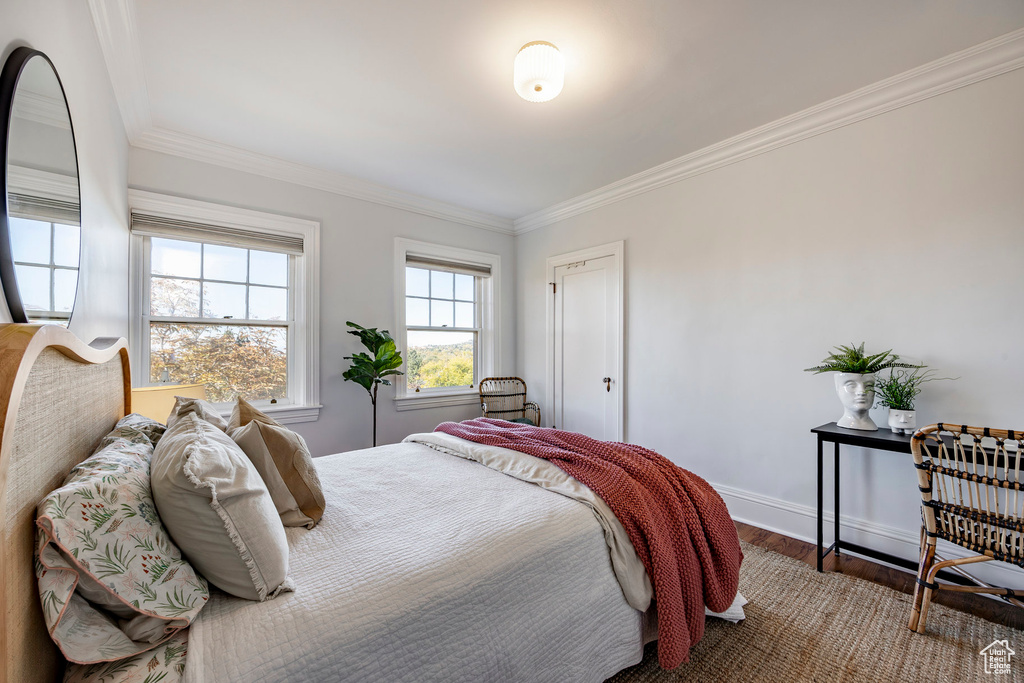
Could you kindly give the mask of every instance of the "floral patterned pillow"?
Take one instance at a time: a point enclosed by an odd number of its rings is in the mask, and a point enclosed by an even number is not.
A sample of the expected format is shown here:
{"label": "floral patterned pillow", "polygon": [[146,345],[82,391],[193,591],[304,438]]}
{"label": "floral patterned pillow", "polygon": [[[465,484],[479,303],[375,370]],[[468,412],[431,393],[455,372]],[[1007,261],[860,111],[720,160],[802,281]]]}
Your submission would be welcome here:
{"label": "floral patterned pillow", "polygon": [[150,490],[150,462],[157,423],[131,414],[103,439],[98,451],[73,469],[62,486],[45,497],[37,508],[37,547],[35,568],[44,615],[50,633],[68,661],[79,663],[105,662],[125,658],[153,648],[189,625],[209,598],[207,581],[197,574],[172,542],[157,513]]}
{"label": "floral patterned pillow", "polygon": [[63,683],[126,683],[130,681],[138,683],[178,683],[183,675],[187,650],[188,630],[181,630],[157,648],[121,660],[92,664],[69,664],[65,671]]}
{"label": "floral patterned pillow", "polygon": [[142,442],[140,436],[146,437],[154,448],[166,430],[166,426],[152,419],[139,414],[133,413],[124,417],[116,424],[114,430],[101,440],[100,448],[110,445],[116,438],[124,438],[136,443]]}

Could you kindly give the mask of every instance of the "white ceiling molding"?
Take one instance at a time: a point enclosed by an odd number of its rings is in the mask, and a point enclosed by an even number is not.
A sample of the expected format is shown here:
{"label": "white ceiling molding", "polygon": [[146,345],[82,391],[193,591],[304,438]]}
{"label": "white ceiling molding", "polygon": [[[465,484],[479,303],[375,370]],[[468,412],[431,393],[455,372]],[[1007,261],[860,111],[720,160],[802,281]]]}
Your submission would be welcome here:
{"label": "white ceiling molding", "polygon": [[13,194],[17,194],[79,203],[79,184],[77,176],[71,176],[12,164],[8,168],[8,191]]}
{"label": "white ceiling molding", "polygon": [[44,95],[19,90],[12,109],[12,117],[70,131],[71,125],[67,107],[63,99],[58,99]]}
{"label": "white ceiling molding", "polygon": [[135,19],[134,0],[89,0],[91,13],[129,141],[135,147],[156,151],[297,184],[457,223],[505,234],[513,234],[512,220],[408,193],[342,174],[292,162],[219,143],[183,133],[155,127],[152,119],[142,63],[140,45]]}
{"label": "white ceiling molding", "polygon": [[144,132],[153,126],[146,83],[142,65],[140,45],[137,35],[133,0],[88,0],[92,18],[129,141],[133,141]]}
{"label": "white ceiling molding", "polygon": [[137,147],[213,164],[503,234],[520,234],[800,141],[1024,66],[1024,28],[860,89],[557,204],[514,220],[420,196],[332,171],[293,162],[208,140],[200,137],[154,126],[143,69],[133,0],[88,0],[92,16],[130,143]]}
{"label": "white ceiling molding", "polygon": [[292,183],[444,220],[505,234],[513,234],[513,222],[508,219],[393,189],[346,175],[284,160],[174,131],[152,128],[131,142],[133,146]]}
{"label": "white ceiling molding", "polygon": [[1024,66],[1024,28],[986,42],[860,89],[639,173],[585,194],[515,220],[515,234],[522,234],[566,219],[781,147],[1020,68]]}

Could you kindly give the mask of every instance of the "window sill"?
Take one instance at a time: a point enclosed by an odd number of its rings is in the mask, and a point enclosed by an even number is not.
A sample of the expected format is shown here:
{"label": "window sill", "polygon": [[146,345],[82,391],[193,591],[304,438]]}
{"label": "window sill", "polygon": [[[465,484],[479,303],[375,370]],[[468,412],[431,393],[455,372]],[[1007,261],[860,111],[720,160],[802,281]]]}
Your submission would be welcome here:
{"label": "window sill", "polygon": [[[322,405],[305,406],[285,405],[281,406],[273,405],[267,406],[254,406],[260,411],[282,424],[289,424],[307,422],[314,422],[318,420],[320,411]],[[227,412],[221,411],[221,415],[227,420],[230,416],[231,412],[229,409]]]}
{"label": "window sill", "polygon": [[426,394],[397,397],[394,400],[396,411],[402,411],[455,406],[474,405],[480,403],[479,392],[474,391],[446,394]]}

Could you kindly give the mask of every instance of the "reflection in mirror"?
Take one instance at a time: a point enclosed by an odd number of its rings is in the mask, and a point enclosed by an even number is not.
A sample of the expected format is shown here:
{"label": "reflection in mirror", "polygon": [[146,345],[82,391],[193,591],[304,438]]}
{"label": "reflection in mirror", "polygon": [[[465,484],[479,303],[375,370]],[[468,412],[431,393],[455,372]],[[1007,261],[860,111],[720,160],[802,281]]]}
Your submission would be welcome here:
{"label": "reflection in mirror", "polygon": [[7,107],[6,156],[5,160],[6,198],[3,226],[7,229],[0,252],[0,271],[9,309],[14,322],[44,322],[68,325],[72,314],[77,290],[80,259],[80,203],[77,160],[71,120],[61,84],[49,60],[42,53],[19,47],[9,58],[3,73],[3,103]]}

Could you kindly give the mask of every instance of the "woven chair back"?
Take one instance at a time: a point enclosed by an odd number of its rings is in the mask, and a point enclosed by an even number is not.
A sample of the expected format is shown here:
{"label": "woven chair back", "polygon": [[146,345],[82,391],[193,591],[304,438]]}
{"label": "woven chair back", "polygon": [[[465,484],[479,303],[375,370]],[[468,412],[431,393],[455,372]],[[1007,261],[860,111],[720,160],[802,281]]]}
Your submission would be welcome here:
{"label": "woven chair back", "polygon": [[1024,451],[1024,433],[1018,432],[938,423],[917,431],[912,441],[912,451],[923,501],[922,514],[926,533],[998,560],[1024,566],[1024,494],[1021,490],[1021,455]]}
{"label": "woven chair back", "polygon": [[479,391],[483,416],[507,420],[520,419],[525,418],[526,395],[527,391],[525,381],[517,377],[493,377],[480,380]]}

